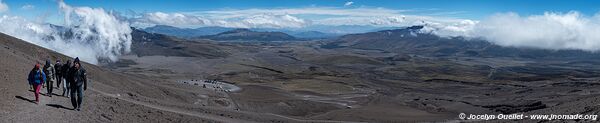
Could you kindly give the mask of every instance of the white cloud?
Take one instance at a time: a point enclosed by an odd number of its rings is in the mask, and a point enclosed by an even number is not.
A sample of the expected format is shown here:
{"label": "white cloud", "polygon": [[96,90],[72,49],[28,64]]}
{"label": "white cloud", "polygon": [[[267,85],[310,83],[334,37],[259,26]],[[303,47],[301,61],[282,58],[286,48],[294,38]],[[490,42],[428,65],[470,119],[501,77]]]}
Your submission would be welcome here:
{"label": "white cloud", "polygon": [[149,26],[156,24],[168,25],[182,27],[217,26],[248,28],[300,28],[312,25],[363,25],[383,27],[388,26],[410,26],[416,22],[429,21],[439,23],[457,23],[463,20],[458,19],[439,17],[424,16],[404,14],[415,10],[402,10],[371,7],[344,8],[332,7],[308,7],[306,8],[286,8],[264,9],[230,9],[206,11],[183,12],[175,13],[171,13],[155,12],[142,14],[141,17],[134,19],[135,25],[140,25]]}
{"label": "white cloud", "polygon": [[304,26],[309,22],[305,20],[286,14],[281,15],[275,14],[260,14],[250,15],[238,16],[227,18],[210,18],[184,14],[180,13],[171,13],[156,12],[152,13],[144,13],[141,17],[133,19],[137,25],[145,25],[149,24],[160,25],[167,25],[180,27],[209,26],[236,27],[234,28],[299,28]]}
{"label": "white cloud", "polygon": [[348,2],[347,2],[343,5],[346,6],[350,6],[355,2],[350,1]]}
{"label": "white cloud", "polygon": [[446,24],[428,23],[423,31],[433,33],[442,36],[462,36],[470,38],[481,38],[493,43],[503,46],[536,48],[557,50],[568,49],[573,49],[591,51],[596,51],[600,50],[600,21],[600,13],[590,17],[574,12],[562,13],[547,12],[542,15],[521,16],[515,13],[505,13],[493,15],[486,19],[479,21],[464,21],[454,24]]}
{"label": "white cloud", "polygon": [[221,10],[205,11],[185,12],[186,14],[193,15],[204,15],[212,17],[217,17],[228,18],[244,16],[267,13],[279,15],[287,14],[294,15],[312,15],[335,16],[393,16],[401,14],[404,12],[417,11],[415,10],[407,10],[389,9],[377,7],[366,7],[350,8],[328,7],[307,7],[305,8],[285,8],[263,9],[227,9]]}
{"label": "white cloud", "polygon": [[393,16],[385,18],[381,18],[373,19],[371,20],[371,24],[376,25],[391,25],[399,23],[402,23],[406,21],[406,16],[402,15],[403,16]]}
{"label": "white cloud", "polygon": [[0,1],[0,13],[3,13],[9,10],[9,6],[1,0]]}
{"label": "white cloud", "polygon": [[499,14],[492,16],[476,25],[474,29],[470,32],[472,36],[478,37],[482,37],[497,44],[504,46],[527,47],[550,49],[578,49],[592,51],[600,50],[600,15],[589,17],[584,16],[577,12],[559,13],[546,12],[542,15],[535,15],[524,17],[522,17],[515,13]]}
{"label": "white cloud", "polygon": [[114,15],[100,8],[80,7],[73,7],[68,5],[62,1],[57,1],[62,13],[65,17],[65,23],[64,27],[59,27],[48,24],[31,21],[18,16],[12,16],[4,15],[0,17],[1,32],[29,42],[64,54],[73,57],[78,57],[84,61],[91,63],[97,63],[99,59],[106,59],[116,61],[118,56],[130,50],[131,40],[131,30],[128,23],[117,19]]}
{"label": "white cloud", "polygon": [[21,9],[26,10],[30,10],[35,8],[35,6],[30,4],[25,4],[27,5],[23,5],[21,8]]}
{"label": "white cloud", "polygon": [[446,25],[451,25],[462,22],[467,19],[459,19],[440,17],[421,16],[415,15],[409,15],[397,14],[399,15],[387,16],[357,16],[339,17],[335,17],[327,18],[323,19],[313,20],[313,24],[324,25],[332,25],[336,26],[343,25],[361,25],[365,26],[386,27],[401,27],[417,25],[423,25],[427,23],[433,24]]}
{"label": "white cloud", "polygon": [[233,21],[228,21],[228,23],[237,23],[238,26],[231,26],[233,27],[254,28],[260,28],[258,27],[265,28],[300,28],[305,26],[308,22],[304,20],[287,14],[283,15],[263,14],[258,14],[260,15],[256,15],[245,17],[239,18],[239,22],[234,19]]}
{"label": "white cloud", "polygon": [[420,23],[416,23],[413,25],[425,25],[421,32],[426,33],[431,33],[444,37],[455,37],[460,36],[471,37],[468,33],[472,33],[474,28],[479,22],[480,21],[468,20],[463,20],[456,23],[440,23],[424,21]]}
{"label": "white cloud", "polygon": [[179,13],[171,13],[156,12],[152,13],[146,13],[142,15],[142,17],[136,19],[136,22],[141,23],[157,24],[162,25],[183,26],[204,25],[211,22],[207,19],[206,19],[196,16],[192,16]]}
{"label": "white cloud", "polygon": [[105,58],[116,62],[118,56],[124,53],[130,52],[130,47],[132,38],[131,33],[132,31],[128,23],[124,20],[119,20],[112,12],[108,12],[101,8],[79,7],[73,7],[68,5],[62,1],[59,1],[60,10],[64,13],[66,26],[69,29],[75,34],[75,37],[66,40],[72,40],[69,42],[75,42],[85,46],[80,48],[88,48],[93,50],[95,54],[80,54],[71,52],[67,52],[66,54],[86,56],[90,58],[84,59],[95,64],[97,58]]}

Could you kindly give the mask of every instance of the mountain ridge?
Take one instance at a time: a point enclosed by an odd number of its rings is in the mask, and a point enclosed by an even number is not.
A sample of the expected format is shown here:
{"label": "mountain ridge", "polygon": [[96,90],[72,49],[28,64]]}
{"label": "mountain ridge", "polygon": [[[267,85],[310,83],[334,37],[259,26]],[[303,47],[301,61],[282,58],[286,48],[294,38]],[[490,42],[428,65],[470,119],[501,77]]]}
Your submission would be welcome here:
{"label": "mountain ridge", "polygon": [[253,31],[249,29],[239,28],[241,29],[237,29],[224,32],[213,35],[204,36],[196,37],[199,39],[208,39],[220,41],[291,41],[298,40],[297,38],[288,34],[281,32],[265,32]]}

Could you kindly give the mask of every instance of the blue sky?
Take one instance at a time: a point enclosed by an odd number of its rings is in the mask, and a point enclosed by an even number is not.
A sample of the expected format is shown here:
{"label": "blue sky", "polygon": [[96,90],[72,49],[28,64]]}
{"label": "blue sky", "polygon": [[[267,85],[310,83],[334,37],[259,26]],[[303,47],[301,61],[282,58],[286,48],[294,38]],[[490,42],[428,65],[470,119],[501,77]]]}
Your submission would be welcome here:
{"label": "blue sky", "polygon": [[[361,6],[380,7],[391,9],[398,9],[405,10],[409,9],[430,10],[437,10],[427,12],[462,12],[459,14],[452,15],[457,17],[471,19],[479,19],[488,15],[500,12],[515,12],[523,15],[540,14],[546,11],[559,12],[567,12],[573,10],[578,11],[587,15],[592,15],[596,13],[600,10],[600,2],[596,1],[538,0],[351,0],[353,6],[357,7]],[[237,9],[262,8],[264,9],[273,8],[293,8],[313,6],[332,7],[341,7],[349,0],[251,0],[153,0],[150,2],[147,0],[66,0],[65,2],[73,6],[87,6],[96,8],[99,7],[109,10],[115,10],[121,12],[126,12],[130,10],[138,12],[178,12],[197,11],[226,9],[230,8]],[[27,16],[32,16],[49,11],[58,11],[54,0],[4,0],[10,7],[10,12],[16,14]],[[19,9],[25,5],[32,5],[36,7],[31,10],[27,10]]]}
{"label": "blue sky", "polygon": [[[583,16],[593,16],[600,11],[600,2],[592,1],[524,0],[150,0],[64,0],[66,4],[76,7],[102,8],[107,11],[113,11],[129,18],[133,26],[168,25],[182,27],[218,26],[223,25],[231,27],[251,28],[256,27],[279,28],[292,28],[305,27],[309,25],[369,25],[394,27],[412,25],[420,22],[443,23],[457,23],[463,20],[481,20],[498,13],[514,12],[520,16],[542,15],[546,12],[565,13],[572,11],[577,11]],[[35,21],[42,21],[57,24],[61,24],[63,19],[58,8],[56,0],[1,0],[10,7],[4,14],[23,17]]]}

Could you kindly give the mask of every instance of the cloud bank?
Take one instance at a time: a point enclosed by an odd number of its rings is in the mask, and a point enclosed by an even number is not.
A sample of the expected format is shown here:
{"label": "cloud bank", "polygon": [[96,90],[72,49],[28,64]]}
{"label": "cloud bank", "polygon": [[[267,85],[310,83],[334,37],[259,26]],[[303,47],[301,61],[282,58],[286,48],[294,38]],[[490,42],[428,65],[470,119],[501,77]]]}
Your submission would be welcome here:
{"label": "cloud bank", "polygon": [[182,12],[171,13],[157,12],[143,13],[133,19],[132,23],[137,26],[167,25],[181,27],[221,26],[225,27],[248,28],[303,28],[308,26],[319,25],[337,26],[342,25],[359,25],[366,26],[387,27],[410,26],[410,25],[424,20],[438,23],[459,22],[460,20],[451,18],[409,15],[403,13],[417,10],[399,10],[382,8],[368,7],[355,7],[351,8],[329,7],[307,7],[305,8],[286,8],[264,9],[230,9],[206,11]]}
{"label": "cloud bank", "polygon": [[462,36],[470,38],[481,38],[493,43],[503,46],[547,49],[558,50],[573,49],[577,50],[594,51],[600,50],[600,21],[600,15],[589,16],[585,16],[577,12],[574,11],[566,13],[547,12],[542,15],[521,16],[515,13],[504,13],[496,14],[480,21],[463,21],[459,23],[447,25],[433,23],[427,24],[427,28],[423,31],[446,37]]}
{"label": "cloud bank", "polygon": [[180,13],[173,13],[154,12],[150,13],[144,13],[141,17],[132,19],[134,25],[142,25],[140,26],[149,25],[167,25],[179,27],[209,26],[233,27],[236,28],[299,28],[303,27],[309,23],[309,22],[303,19],[286,14],[256,14],[230,17],[226,18],[213,18],[198,16]]}
{"label": "cloud bank", "polygon": [[136,18],[134,22],[138,23],[159,24],[163,25],[182,26],[204,25],[211,22],[208,20],[200,17],[194,16],[185,15],[180,13],[168,13],[158,12],[155,12],[151,13],[144,13],[141,18]]}
{"label": "cloud bank", "polygon": [[21,17],[4,15],[0,19],[0,25],[3,25],[0,32],[19,38],[32,43],[64,54],[73,57],[78,57],[87,62],[95,64],[101,59],[116,61],[118,56],[122,54],[130,51],[131,39],[131,29],[128,23],[117,19],[115,15],[105,11],[101,8],[79,7],[73,7],[68,5],[62,1],[58,1],[59,10],[64,16],[65,22],[65,26],[58,26],[44,23],[40,23],[29,21]]}
{"label": "cloud bank", "polygon": [[498,14],[490,17],[475,26],[470,35],[477,37],[482,37],[497,44],[504,46],[524,47],[528,47],[548,49],[578,49],[592,51],[596,51],[600,49],[600,16],[596,15],[591,17],[584,16],[577,12],[571,12],[563,14],[559,13],[546,12],[544,15],[536,15],[524,17],[514,13]]}

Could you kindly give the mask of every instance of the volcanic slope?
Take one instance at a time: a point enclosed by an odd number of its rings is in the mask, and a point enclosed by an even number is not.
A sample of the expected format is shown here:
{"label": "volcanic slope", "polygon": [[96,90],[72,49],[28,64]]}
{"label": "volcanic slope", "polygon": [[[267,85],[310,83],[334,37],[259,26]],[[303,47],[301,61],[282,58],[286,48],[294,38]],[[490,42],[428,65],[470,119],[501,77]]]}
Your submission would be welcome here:
{"label": "volcanic slope", "polygon": [[47,58],[54,60],[59,59],[65,61],[71,58],[64,55],[27,42],[4,34],[0,34],[0,90],[0,118],[7,122],[38,122],[42,121],[51,122],[330,122],[324,121],[300,120],[267,113],[252,113],[214,106],[210,102],[206,105],[191,105],[190,102],[199,101],[208,101],[226,98],[226,94],[196,89],[182,84],[174,84],[170,82],[165,82],[158,78],[151,78],[114,72],[88,63],[81,63],[88,73],[88,77],[91,82],[87,91],[85,91],[83,106],[81,111],[72,110],[70,99],[62,96],[62,89],[55,88],[52,97],[47,96],[46,88],[41,89],[40,104],[33,103],[35,98],[26,81],[28,73],[36,62],[41,62]]}

